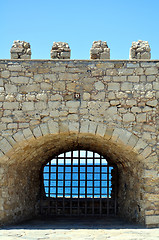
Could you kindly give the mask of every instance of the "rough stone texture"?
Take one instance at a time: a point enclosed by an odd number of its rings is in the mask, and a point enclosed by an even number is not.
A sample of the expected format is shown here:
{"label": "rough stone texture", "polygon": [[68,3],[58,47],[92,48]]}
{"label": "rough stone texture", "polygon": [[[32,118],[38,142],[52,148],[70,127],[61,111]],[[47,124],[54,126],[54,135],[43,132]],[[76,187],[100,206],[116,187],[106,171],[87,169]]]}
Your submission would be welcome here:
{"label": "rough stone texture", "polygon": [[[16,40],[13,44],[10,51],[11,55],[11,59],[31,59],[31,48],[29,43],[24,41]],[[15,69],[14,69],[15,71],[17,70]]]}
{"label": "rough stone texture", "polygon": [[71,51],[69,46],[68,43],[62,42],[54,42],[50,53],[51,55],[51,59],[70,59],[70,57]]}
{"label": "rough stone texture", "polygon": [[148,41],[137,40],[139,41],[137,42],[132,42],[132,45],[130,49],[129,59],[150,59],[151,57],[151,51]]}
{"label": "rough stone texture", "polygon": [[92,45],[92,48],[90,50],[90,59],[110,59],[110,48],[108,48],[107,42],[99,40],[100,41],[94,41]]}
{"label": "rough stone texture", "polygon": [[[158,85],[159,73],[159,61],[134,60],[129,61],[111,60],[63,60],[0,60],[0,83],[1,87],[0,96],[0,194],[0,223],[6,223],[20,221],[36,214],[35,206],[38,206],[40,187],[40,175],[42,166],[54,156],[63,152],[78,149],[83,149],[97,152],[102,155],[112,163],[117,165],[119,175],[118,184],[118,214],[126,219],[150,226],[159,226],[159,167],[158,163],[159,157],[159,139],[158,134],[159,118],[158,114],[159,110],[159,89]],[[74,97],[78,94],[79,98]]]}

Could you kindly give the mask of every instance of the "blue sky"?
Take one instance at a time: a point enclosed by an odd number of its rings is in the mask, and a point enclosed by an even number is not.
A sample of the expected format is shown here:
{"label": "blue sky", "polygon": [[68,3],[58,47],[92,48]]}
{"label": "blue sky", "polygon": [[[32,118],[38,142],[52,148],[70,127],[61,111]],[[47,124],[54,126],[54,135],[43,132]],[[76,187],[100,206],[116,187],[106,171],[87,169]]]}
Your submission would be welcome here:
{"label": "blue sky", "polygon": [[71,49],[71,59],[90,59],[90,54],[89,54],[93,41],[98,40],[107,41],[109,48],[110,46],[111,59],[129,59],[129,50],[133,41],[136,41],[140,39],[149,41],[151,49],[152,59],[159,59],[159,33],[158,29],[159,23],[159,0],[135,0],[131,1],[127,0],[84,0],[77,1],[73,0],[60,0],[56,1],[52,0],[29,0],[25,1],[21,0],[5,0],[0,2],[0,55],[0,59],[6,59],[10,58],[10,49],[14,40],[23,40],[31,43],[32,59],[50,59],[50,51],[54,41],[59,41],[68,42]]}

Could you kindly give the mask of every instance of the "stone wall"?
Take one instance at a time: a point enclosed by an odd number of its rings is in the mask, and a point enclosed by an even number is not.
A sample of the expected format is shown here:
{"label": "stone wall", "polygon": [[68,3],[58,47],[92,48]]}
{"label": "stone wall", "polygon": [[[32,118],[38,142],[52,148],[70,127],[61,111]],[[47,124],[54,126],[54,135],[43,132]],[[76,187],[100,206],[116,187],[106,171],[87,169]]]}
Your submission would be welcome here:
{"label": "stone wall", "polygon": [[40,186],[40,173],[42,165],[48,161],[57,154],[74,149],[86,149],[95,151],[106,157],[109,161],[117,165],[119,173],[119,188],[118,195],[119,215],[134,221],[151,226],[159,226],[159,144],[158,126],[159,122],[159,107],[158,103],[159,95],[159,61],[129,60],[122,61],[118,60],[13,60],[0,60],[0,169],[0,197],[0,218],[2,223],[6,223],[21,220],[34,215],[38,206]]}

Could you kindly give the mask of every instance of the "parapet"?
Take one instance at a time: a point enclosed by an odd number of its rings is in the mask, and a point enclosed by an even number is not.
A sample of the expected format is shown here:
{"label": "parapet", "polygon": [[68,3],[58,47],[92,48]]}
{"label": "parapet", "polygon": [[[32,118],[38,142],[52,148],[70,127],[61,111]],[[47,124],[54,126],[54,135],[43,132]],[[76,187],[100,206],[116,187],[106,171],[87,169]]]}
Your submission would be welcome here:
{"label": "parapet", "polygon": [[149,59],[151,58],[151,54],[150,50],[151,51],[148,41],[137,40],[139,41],[137,42],[132,42],[132,45],[130,49],[129,59]]}
{"label": "parapet", "polygon": [[24,41],[16,40],[13,44],[10,51],[11,55],[11,59],[31,59],[31,50],[30,45],[29,43]]}
{"label": "parapet", "polygon": [[[129,58],[130,60],[137,59],[151,59],[151,49],[149,45],[148,41],[145,41],[139,40],[136,42],[132,42],[132,45],[130,49]],[[31,50],[30,43],[24,41],[16,40],[13,44],[10,51],[11,55],[11,59],[31,59]],[[100,40],[98,41],[94,41],[90,50],[90,58],[91,60],[95,59],[99,59],[103,60],[106,59],[110,59],[110,49],[106,41],[102,41]],[[50,53],[51,57],[51,59],[70,59],[71,51],[70,47],[69,47],[68,43],[62,42],[54,42]]]}
{"label": "parapet", "polygon": [[100,40],[98,41],[94,41],[91,49],[90,50],[90,59],[110,59],[110,47],[109,49],[106,41],[102,41]]}
{"label": "parapet", "polygon": [[51,59],[70,59],[70,57],[71,51],[69,46],[68,43],[62,42],[54,42],[50,53],[51,57]]}

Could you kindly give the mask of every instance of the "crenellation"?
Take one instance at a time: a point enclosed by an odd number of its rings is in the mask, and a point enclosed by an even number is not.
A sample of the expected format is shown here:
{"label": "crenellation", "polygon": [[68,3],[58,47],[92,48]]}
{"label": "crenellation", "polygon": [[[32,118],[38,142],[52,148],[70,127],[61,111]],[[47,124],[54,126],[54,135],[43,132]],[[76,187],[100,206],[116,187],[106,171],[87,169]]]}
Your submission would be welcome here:
{"label": "crenellation", "polygon": [[54,42],[50,53],[51,55],[51,59],[70,59],[71,51],[69,46],[68,43],[62,42]]}
{"label": "crenellation", "polygon": [[137,42],[133,42],[131,47],[130,50],[129,58],[132,59],[150,59],[151,57],[151,51],[148,41],[137,40],[139,41]]}
{"label": "crenellation", "polygon": [[92,48],[90,50],[90,59],[110,59],[110,49],[108,47],[107,42],[99,40],[100,41],[94,41],[92,45]]}
{"label": "crenellation", "polygon": [[16,42],[15,40],[12,46],[10,51],[11,55],[11,59],[31,59],[31,51],[30,44],[28,42],[17,40]]}

